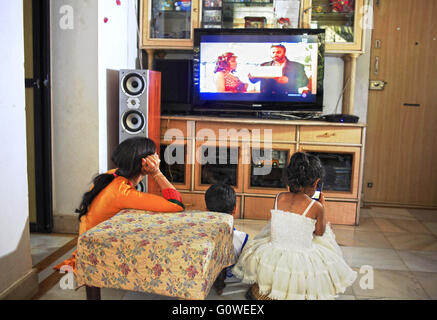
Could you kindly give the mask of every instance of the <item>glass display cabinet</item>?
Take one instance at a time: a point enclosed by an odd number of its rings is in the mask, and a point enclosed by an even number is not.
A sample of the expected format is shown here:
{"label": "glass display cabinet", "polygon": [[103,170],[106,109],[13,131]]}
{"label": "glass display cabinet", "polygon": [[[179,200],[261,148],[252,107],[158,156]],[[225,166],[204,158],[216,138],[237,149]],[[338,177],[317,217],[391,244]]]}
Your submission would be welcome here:
{"label": "glass display cabinet", "polygon": [[302,25],[305,28],[321,28],[326,30],[326,53],[345,53],[362,52],[363,48],[362,44],[364,16],[364,0],[303,0],[301,11]]}
{"label": "glass display cabinet", "polygon": [[228,0],[204,0],[202,4],[202,19],[201,28],[271,28],[276,27],[273,6],[273,0],[254,0],[250,1]]}
{"label": "glass display cabinet", "polygon": [[199,1],[184,0],[180,1],[168,0],[150,0],[146,1],[142,0],[142,48],[146,49],[150,48],[189,49],[193,48],[193,29],[199,27]]}
{"label": "glass display cabinet", "polygon": [[186,190],[190,190],[191,168],[190,164],[188,166],[187,146],[186,142],[173,142],[172,144],[168,145],[161,143],[160,150],[160,170],[164,175],[177,189]]}
{"label": "glass display cabinet", "polygon": [[[275,195],[282,191],[288,191],[283,179],[283,171],[294,152],[298,150],[314,154],[320,158],[326,171],[323,191],[326,203],[326,219],[334,224],[355,225],[359,223],[359,214],[362,190],[363,165],[366,124],[340,124],[315,121],[260,119],[255,120],[251,119],[193,116],[162,116],[161,121],[161,145],[178,144],[170,155],[174,158],[176,153],[184,151],[188,160],[184,168],[175,163],[162,167],[163,173],[172,179],[181,191],[184,202],[189,210],[205,210],[204,195],[207,189],[214,183],[227,183],[233,187],[236,192],[238,205],[235,218],[268,220],[275,201]],[[179,187],[184,181],[189,183],[183,188]],[[164,152],[164,146],[161,150],[161,159]],[[178,140],[173,138],[179,132]]]}
{"label": "glass display cabinet", "polygon": [[[285,182],[283,178],[284,169],[285,169],[291,156],[295,151],[295,144],[273,144],[271,149],[258,149],[250,148],[250,164],[246,166],[245,171],[244,192],[252,194],[257,194],[259,193],[276,195],[279,192],[288,190]],[[270,150],[271,154],[269,155],[266,154],[267,150]]]}
{"label": "glass display cabinet", "polygon": [[326,197],[341,198],[358,198],[358,165],[360,161],[360,149],[356,147],[310,146],[302,146],[301,151],[317,155],[320,159],[325,169],[325,174],[323,190],[322,191]]}
{"label": "glass display cabinet", "polygon": [[[368,0],[301,0],[300,3],[290,0],[289,3],[297,3],[300,7],[295,18],[286,19],[277,17],[275,6],[279,5],[279,1],[267,0],[186,0],[179,1],[172,0],[142,0],[142,49],[191,49],[193,45],[193,28],[288,28],[292,27],[311,28],[321,28],[326,29],[326,53],[354,53],[363,51],[363,32],[364,16],[366,9],[364,2]],[[287,4],[286,0],[282,1],[281,5]]]}
{"label": "glass display cabinet", "polygon": [[242,191],[242,173],[240,168],[241,160],[241,146],[229,147],[225,144],[215,143],[198,143],[196,149],[196,159],[195,170],[198,174],[195,178],[195,186],[196,190],[206,190],[213,184],[222,183],[231,185],[237,193]]}

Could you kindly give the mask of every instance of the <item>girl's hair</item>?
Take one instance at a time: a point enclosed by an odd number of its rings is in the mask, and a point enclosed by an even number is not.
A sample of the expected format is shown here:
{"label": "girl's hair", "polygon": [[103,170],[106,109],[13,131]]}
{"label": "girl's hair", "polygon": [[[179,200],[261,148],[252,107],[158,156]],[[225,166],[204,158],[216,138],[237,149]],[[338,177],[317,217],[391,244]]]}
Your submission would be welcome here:
{"label": "girl's hair", "polygon": [[232,58],[236,58],[236,56],[231,52],[227,52],[218,57],[215,68],[214,73],[221,72],[219,71],[229,72],[230,70],[230,61]]}
{"label": "girl's hair", "polygon": [[285,174],[285,181],[289,188],[290,192],[295,193],[300,192],[304,187],[312,186],[317,179],[323,180],[324,176],[324,169],[320,160],[317,156],[300,152],[296,152],[291,158],[288,166],[284,172]]}
{"label": "girl's hair", "polygon": [[74,211],[79,214],[79,219],[88,212],[88,209],[94,198],[108,185],[114,180],[115,175],[124,177],[128,179],[137,177],[141,174],[142,164],[142,159],[156,152],[156,144],[151,140],[144,137],[136,137],[125,140],[117,146],[113,153],[111,158],[117,167],[118,168],[115,174],[106,174],[108,173],[97,175],[93,180],[93,185],[92,189],[84,194],[79,208]]}

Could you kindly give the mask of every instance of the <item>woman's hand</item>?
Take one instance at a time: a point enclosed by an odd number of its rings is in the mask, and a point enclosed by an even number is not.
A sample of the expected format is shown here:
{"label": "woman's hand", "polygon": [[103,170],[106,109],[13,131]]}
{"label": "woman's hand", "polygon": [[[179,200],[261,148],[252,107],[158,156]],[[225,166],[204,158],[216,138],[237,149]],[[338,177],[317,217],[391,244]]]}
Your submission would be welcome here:
{"label": "woman's hand", "polygon": [[147,156],[147,157],[142,159],[142,174],[144,175],[149,174],[154,175],[160,172],[160,168],[159,167],[160,163],[160,159],[156,153],[155,154]]}

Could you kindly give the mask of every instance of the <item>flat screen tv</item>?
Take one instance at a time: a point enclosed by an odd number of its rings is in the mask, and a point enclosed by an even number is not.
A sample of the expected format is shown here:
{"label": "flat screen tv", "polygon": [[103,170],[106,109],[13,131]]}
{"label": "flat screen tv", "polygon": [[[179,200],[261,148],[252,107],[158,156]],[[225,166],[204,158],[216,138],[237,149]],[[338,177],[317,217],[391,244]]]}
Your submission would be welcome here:
{"label": "flat screen tv", "polygon": [[321,29],[194,29],[193,79],[193,110],[204,113],[209,111],[278,112],[288,113],[295,112],[321,112],[323,108],[324,50],[325,31]]}

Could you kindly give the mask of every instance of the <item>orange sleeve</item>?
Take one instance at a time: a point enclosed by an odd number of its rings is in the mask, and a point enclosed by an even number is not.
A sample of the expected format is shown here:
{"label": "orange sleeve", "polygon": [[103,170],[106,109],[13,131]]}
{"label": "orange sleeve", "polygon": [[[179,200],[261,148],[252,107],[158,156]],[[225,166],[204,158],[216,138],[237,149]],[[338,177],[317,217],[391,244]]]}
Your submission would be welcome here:
{"label": "orange sleeve", "polygon": [[133,209],[153,211],[162,212],[179,212],[184,210],[184,205],[180,202],[174,203],[170,201],[165,199],[164,197],[148,193],[144,193],[137,190],[133,188],[126,188],[117,200],[117,206],[121,208],[128,208]]}

